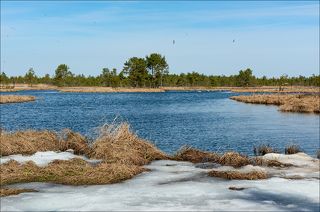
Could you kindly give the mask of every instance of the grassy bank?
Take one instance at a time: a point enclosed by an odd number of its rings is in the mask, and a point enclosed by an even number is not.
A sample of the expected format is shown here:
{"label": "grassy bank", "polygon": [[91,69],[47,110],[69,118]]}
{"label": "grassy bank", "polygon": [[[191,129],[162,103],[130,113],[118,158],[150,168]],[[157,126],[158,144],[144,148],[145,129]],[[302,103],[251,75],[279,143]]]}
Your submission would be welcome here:
{"label": "grassy bank", "polygon": [[16,103],[25,102],[34,101],[36,98],[33,96],[29,96],[13,95],[0,95],[0,104],[12,103]]}
{"label": "grassy bank", "polygon": [[280,91],[278,86],[271,86],[249,87],[222,87],[200,86],[194,86],[168,87],[150,88],[146,87],[144,88],[122,87],[114,87],[92,86],[64,87],[59,87],[51,85],[43,84],[37,84],[30,86],[26,84],[17,84],[14,86],[0,86],[0,91],[11,92],[26,90],[57,90],[63,92],[78,92],[101,93],[124,92],[154,92],[177,91],[221,91],[244,92],[251,92],[256,93],[260,92],[281,93],[320,93],[320,87],[308,86],[282,86]]}
{"label": "grassy bank", "polygon": [[313,113],[320,113],[320,96],[318,95],[304,95],[284,94],[278,95],[272,94],[274,95],[261,95],[241,96],[237,96],[231,97],[231,99],[242,102],[256,104],[276,105],[280,106],[280,111],[287,112]]}
{"label": "grassy bank", "polygon": [[78,92],[97,93],[108,93],[127,92],[164,92],[164,90],[159,88],[124,88],[118,87],[120,88],[104,87],[62,87],[57,89],[62,92]]}

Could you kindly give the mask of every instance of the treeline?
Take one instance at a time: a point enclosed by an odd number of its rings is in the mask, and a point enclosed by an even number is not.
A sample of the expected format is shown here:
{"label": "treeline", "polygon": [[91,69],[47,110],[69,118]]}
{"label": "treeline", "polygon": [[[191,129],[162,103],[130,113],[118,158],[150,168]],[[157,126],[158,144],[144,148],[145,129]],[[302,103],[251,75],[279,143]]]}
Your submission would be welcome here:
{"label": "treeline", "polygon": [[254,76],[251,69],[242,70],[241,69],[237,75],[226,76],[206,75],[196,72],[176,74],[169,74],[169,66],[165,57],[157,53],[153,53],[143,58],[133,57],[128,59],[124,64],[123,68],[120,72],[116,69],[103,68],[100,75],[94,76],[74,75],[66,64],[61,64],[57,67],[53,76],[47,74],[42,77],[37,76],[33,68],[30,68],[24,76],[13,76],[9,77],[3,72],[1,72],[0,79],[0,84],[5,85],[14,85],[17,83],[26,83],[30,85],[42,83],[60,86],[96,86],[119,87],[149,87],[172,86],[210,86],[214,87],[223,86],[238,86],[242,87],[257,86],[281,86],[288,85],[311,86],[320,86],[320,75],[315,75],[308,77],[301,76],[297,77],[289,77],[286,75],[276,78],[275,77],[269,78],[265,76],[259,78]]}

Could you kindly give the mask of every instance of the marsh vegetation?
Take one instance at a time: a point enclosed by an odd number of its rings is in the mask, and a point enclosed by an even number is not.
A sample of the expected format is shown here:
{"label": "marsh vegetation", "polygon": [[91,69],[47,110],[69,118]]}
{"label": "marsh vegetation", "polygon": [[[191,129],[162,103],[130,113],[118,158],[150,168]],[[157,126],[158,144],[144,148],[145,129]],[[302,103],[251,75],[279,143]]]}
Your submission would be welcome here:
{"label": "marsh vegetation", "polygon": [[247,103],[258,104],[275,105],[279,106],[279,110],[285,112],[289,112],[312,113],[320,113],[320,95],[313,95],[281,94],[275,95],[277,94],[274,94],[270,95],[255,95],[237,96],[229,97],[232,99],[238,101]]}

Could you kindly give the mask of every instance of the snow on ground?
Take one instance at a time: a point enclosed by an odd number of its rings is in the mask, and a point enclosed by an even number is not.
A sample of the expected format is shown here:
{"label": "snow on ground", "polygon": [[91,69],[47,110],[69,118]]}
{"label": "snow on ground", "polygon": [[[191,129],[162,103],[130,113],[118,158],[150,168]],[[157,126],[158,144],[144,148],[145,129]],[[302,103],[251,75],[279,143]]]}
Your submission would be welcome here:
{"label": "snow on ground", "polygon": [[45,152],[36,152],[35,154],[28,156],[21,155],[21,154],[6,156],[0,158],[0,164],[5,163],[11,160],[14,160],[20,163],[24,163],[28,161],[33,161],[36,165],[41,166],[46,166],[46,165],[54,160],[69,160],[75,158],[79,158],[85,160],[89,162],[98,162],[98,160],[90,160],[87,158],[83,156],[74,155],[73,153],[69,152],[61,152],[47,151]]}
{"label": "snow on ground", "polygon": [[[147,166],[151,171],[139,175],[122,183],[107,185],[83,186],[69,186],[44,183],[34,183],[14,185],[13,187],[24,188],[30,188],[38,190],[40,192],[27,193],[1,198],[1,211],[23,210],[28,211],[98,211],[119,210],[123,211],[127,210],[132,211],[142,210],[167,211],[221,210],[250,211],[264,210],[273,211],[279,210],[308,211],[319,211],[319,179],[311,179],[291,180],[275,177],[265,180],[252,181],[242,180],[226,180],[207,176],[208,169],[196,168],[194,164],[186,162],[168,161],[163,160],[154,162]],[[240,191],[228,190],[230,186],[242,187],[246,189]]]}
{"label": "snow on ground", "polygon": [[319,179],[320,178],[320,174],[319,169],[320,164],[318,159],[310,157],[310,156],[304,153],[300,153],[289,155],[280,154],[274,153],[270,153],[265,155],[261,158],[269,160],[275,160],[286,164],[290,164],[294,165],[292,167],[280,168],[271,168],[273,167],[266,168],[268,173],[272,175],[272,176],[285,177],[290,177],[311,178],[315,178]]}

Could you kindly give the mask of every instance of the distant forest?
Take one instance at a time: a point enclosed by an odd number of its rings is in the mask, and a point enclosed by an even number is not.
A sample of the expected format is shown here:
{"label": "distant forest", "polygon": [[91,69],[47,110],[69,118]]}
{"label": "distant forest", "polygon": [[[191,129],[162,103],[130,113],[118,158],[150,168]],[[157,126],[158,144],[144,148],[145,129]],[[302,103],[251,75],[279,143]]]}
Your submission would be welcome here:
{"label": "distant forest", "polygon": [[97,86],[120,87],[149,87],[172,86],[206,86],[210,87],[225,86],[237,86],[241,87],[258,86],[283,86],[288,85],[311,86],[320,86],[320,75],[315,75],[308,77],[301,76],[295,77],[289,77],[286,75],[276,78],[275,77],[269,78],[265,76],[259,78],[254,76],[251,69],[240,70],[238,74],[229,76],[206,75],[196,72],[176,74],[169,74],[169,65],[168,65],[165,57],[157,53],[153,53],[143,58],[133,57],[128,59],[124,64],[123,70],[119,71],[116,69],[103,68],[100,75],[94,76],[74,75],[69,69],[68,65],[64,64],[58,65],[53,76],[47,74],[42,77],[37,76],[33,68],[30,68],[24,76],[13,76],[9,77],[3,72],[1,72],[0,79],[0,84],[5,85],[13,85],[17,83],[26,83],[30,85],[42,83],[60,86]]}

